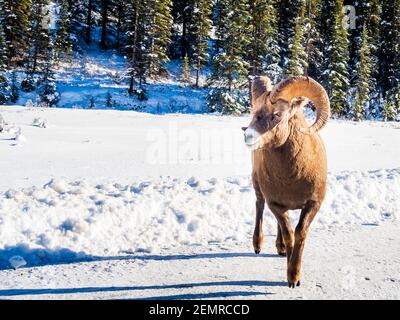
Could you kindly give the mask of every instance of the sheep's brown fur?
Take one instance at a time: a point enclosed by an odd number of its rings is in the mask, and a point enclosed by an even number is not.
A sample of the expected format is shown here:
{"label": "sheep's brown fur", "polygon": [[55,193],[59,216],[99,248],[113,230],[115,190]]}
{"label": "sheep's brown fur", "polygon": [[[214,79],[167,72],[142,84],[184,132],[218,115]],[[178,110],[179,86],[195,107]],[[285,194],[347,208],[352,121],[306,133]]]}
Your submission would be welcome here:
{"label": "sheep's brown fur", "polygon": [[[282,93],[277,92],[276,88],[285,91],[285,85],[279,84],[270,92],[266,91],[263,106],[257,105],[255,109],[253,119],[249,127],[254,128],[261,136],[260,141],[252,154],[253,158],[253,170],[252,177],[257,199],[256,206],[256,225],[253,238],[253,243],[256,254],[260,252],[263,240],[262,227],[262,217],[265,202],[278,220],[278,233],[276,245],[279,254],[287,256],[288,266],[287,274],[289,286],[300,285],[301,257],[309,226],[321,205],[326,193],[327,167],[327,160],[324,144],[318,132],[304,133],[300,128],[309,128],[301,109],[307,102],[307,100]],[[322,105],[316,106],[324,109],[318,113],[323,116],[329,113],[329,102],[325,91],[315,92],[323,87],[313,85],[312,92],[303,92],[304,96],[313,97],[313,100]],[[298,225],[293,233],[288,216],[288,210],[295,210],[302,209]],[[327,118],[317,119],[319,129],[325,125]],[[304,85],[305,78],[301,77],[288,82],[296,85],[297,79]],[[273,104],[271,96],[277,99]],[[294,90],[298,95],[299,91]]]}

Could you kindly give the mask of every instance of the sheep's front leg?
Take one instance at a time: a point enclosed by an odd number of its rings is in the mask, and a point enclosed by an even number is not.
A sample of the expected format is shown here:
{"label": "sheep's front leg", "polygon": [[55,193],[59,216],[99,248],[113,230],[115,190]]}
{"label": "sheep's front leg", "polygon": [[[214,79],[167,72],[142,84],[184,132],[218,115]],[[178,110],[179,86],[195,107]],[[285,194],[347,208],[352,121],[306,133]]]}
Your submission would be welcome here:
{"label": "sheep's front leg", "polygon": [[309,201],[303,209],[302,209],[298,225],[296,226],[295,233],[295,242],[294,247],[288,266],[288,279],[289,287],[293,288],[300,285],[302,256],[305,242],[310,225],[319,209],[321,204],[317,202],[313,201]]}
{"label": "sheep's front leg", "polygon": [[263,215],[265,204],[265,200],[262,194],[257,181],[256,179],[253,179],[253,183],[256,195],[256,216],[255,227],[253,237],[253,245],[255,253],[258,254],[260,253],[263,243],[263,231],[262,227],[263,219]]}

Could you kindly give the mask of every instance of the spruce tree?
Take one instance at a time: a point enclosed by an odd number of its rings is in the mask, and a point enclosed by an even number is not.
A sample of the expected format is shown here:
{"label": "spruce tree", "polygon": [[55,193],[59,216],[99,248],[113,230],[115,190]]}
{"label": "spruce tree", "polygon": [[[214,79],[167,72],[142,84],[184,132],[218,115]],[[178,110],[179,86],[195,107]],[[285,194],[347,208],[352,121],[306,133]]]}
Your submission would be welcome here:
{"label": "spruce tree", "polygon": [[190,65],[188,55],[186,55],[182,62],[182,70],[181,81],[186,82],[184,83],[189,83],[190,81]]}
{"label": "spruce tree", "polygon": [[8,56],[8,65],[13,67],[22,65],[26,57],[25,53],[26,53],[28,45],[28,34],[30,12],[32,5],[31,0],[3,0],[4,20],[4,31],[6,40]]}
{"label": "spruce tree", "polygon": [[126,38],[127,36],[125,50],[128,56],[129,62],[129,67],[127,71],[127,74],[129,78],[129,84],[128,95],[136,95],[141,100],[146,99],[144,84],[147,74],[148,74],[149,64],[147,59],[150,46],[149,38],[148,35],[150,23],[149,15],[147,9],[149,2],[148,0],[129,0],[126,7],[127,11],[127,16],[125,22]]}
{"label": "spruce tree", "polygon": [[12,103],[16,103],[18,101],[19,97],[19,89],[17,81],[17,74],[15,70],[13,70],[11,78],[11,84],[10,82],[11,90],[10,100]]}
{"label": "spruce tree", "polygon": [[379,0],[371,0],[367,11],[367,15],[365,27],[367,28],[368,35],[369,41],[368,45],[370,49],[371,65],[371,76],[369,81],[370,85],[370,102],[369,107],[367,111],[370,117],[374,118],[378,117],[380,112],[379,107],[380,90],[378,86],[379,76],[379,55],[381,36],[380,30],[381,24],[381,15],[382,9]]}
{"label": "spruce tree", "polygon": [[307,55],[306,50],[306,22],[305,18],[306,10],[306,0],[301,0],[299,16],[297,17],[294,28],[294,33],[293,37],[290,42],[289,51],[289,59],[285,67],[285,75],[288,77],[292,77],[305,74],[303,73],[308,67]]}
{"label": "spruce tree", "polygon": [[393,88],[387,92],[385,100],[383,105],[381,115],[382,113],[382,119],[385,121],[394,121],[392,120],[400,121],[400,83],[397,87]]}
{"label": "spruce tree", "polygon": [[331,100],[331,106],[333,115],[340,116],[344,116],[347,111],[347,104],[346,100],[350,83],[349,78],[348,64],[349,58],[349,45],[348,34],[342,23],[343,22],[344,14],[342,10],[343,6],[343,0],[334,0],[333,15],[332,36],[330,46],[329,58],[330,63],[327,70],[330,86],[328,88]]}
{"label": "spruce tree", "polygon": [[[321,33],[322,31],[321,25],[322,21],[320,20],[324,9],[322,0],[306,0],[305,27],[305,48],[308,66],[305,71],[305,74],[310,76],[318,81],[322,81],[323,79],[322,72],[323,74],[323,68],[324,58],[323,51],[325,46],[323,36]],[[322,23],[326,24],[326,20]]]}
{"label": "spruce tree", "polygon": [[93,16],[94,8],[94,0],[87,0],[86,16],[85,35],[85,41],[87,45],[90,45],[92,40],[92,30],[94,22]]}
{"label": "spruce tree", "polygon": [[57,90],[56,82],[54,76],[53,66],[54,56],[54,50],[52,42],[50,41],[47,48],[46,53],[46,58],[43,64],[41,76],[38,82],[38,91],[40,99],[40,104],[46,107],[51,107],[56,105],[60,99],[60,95]]}
{"label": "spruce tree", "polygon": [[209,84],[216,87],[209,92],[207,106],[210,111],[218,111],[225,113],[239,114],[247,109],[248,103],[248,95],[244,89],[247,83],[246,77],[249,69],[249,65],[244,56],[244,52],[250,42],[249,36],[246,30],[248,25],[249,9],[247,0],[221,0],[220,5],[221,22],[218,26],[217,33],[220,43],[220,52],[213,58],[213,73],[209,80]]}
{"label": "spruce tree", "polygon": [[382,42],[380,53],[380,72],[381,76],[380,80],[384,96],[388,92],[393,90],[397,87],[400,80],[400,0],[385,0],[382,3],[381,44]]}
{"label": "spruce tree", "polygon": [[249,7],[247,1],[243,0],[221,0],[220,4],[221,8],[221,23],[217,30],[217,36],[220,40],[221,46],[221,52],[214,57],[213,66],[213,74],[210,79],[213,84],[226,88],[230,91],[241,85],[246,76],[249,65],[243,57],[245,48],[247,48],[250,41],[246,29],[248,22]]}
{"label": "spruce tree", "polygon": [[100,48],[103,49],[107,49],[108,45],[107,43],[107,39],[109,23],[109,17],[111,6],[111,0],[101,0],[101,31]]}
{"label": "spruce tree", "polygon": [[149,7],[145,9],[150,12],[148,22],[144,26],[147,36],[151,38],[150,48],[148,50],[149,69],[148,76],[153,77],[160,75],[166,71],[166,67],[165,66],[169,59],[167,55],[167,49],[170,43],[170,39],[172,23],[173,22],[171,12],[172,4],[172,0],[154,0],[149,2],[154,9],[150,11]]}
{"label": "spruce tree", "polygon": [[249,74],[251,76],[266,74],[275,82],[282,76],[282,71],[279,65],[280,63],[280,49],[278,43],[278,21],[277,0],[258,0],[254,1],[251,1],[249,10],[250,14],[250,21],[248,31],[250,40],[246,49],[246,59],[250,65]]}
{"label": "spruce tree", "polygon": [[281,49],[279,45],[278,22],[278,6],[279,2],[276,0],[269,0],[265,12],[265,16],[264,20],[265,26],[264,30],[266,39],[266,50],[264,58],[264,63],[263,70],[266,76],[268,76],[274,83],[278,83],[281,79],[283,75],[283,71],[280,64],[281,60]]}
{"label": "spruce tree", "polygon": [[69,0],[60,0],[60,5],[59,14],[56,27],[55,52],[55,57],[58,62],[62,59],[71,59],[73,46],[71,36],[72,29],[71,28],[71,9],[69,4]]}
{"label": "spruce tree", "polygon": [[357,77],[357,83],[355,101],[353,105],[352,113],[352,117],[356,120],[363,120],[368,114],[370,99],[370,80],[372,69],[371,49],[369,44],[370,40],[366,26],[364,24],[364,29],[362,33],[362,41],[359,60],[356,71]]}
{"label": "spruce tree", "polygon": [[199,82],[200,72],[204,65],[207,63],[209,56],[207,51],[208,47],[209,33],[212,27],[211,14],[213,3],[213,1],[207,0],[193,0],[193,9],[191,19],[190,31],[191,45],[191,50],[193,63],[193,67],[196,72],[196,79],[195,84],[197,88],[199,86]]}
{"label": "spruce tree", "polygon": [[49,45],[50,38],[49,29],[49,14],[47,6],[48,4],[48,0],[34,0],[32,7],[31,18],[29,31],[30,43],[26,65],[26,78],[21,83],[21,89],[28,92],[35,89],[33,76],[38,72],[42,72],[45,64],[48,57],[47,52]]}
{"label": "spruce tree", "polygon": [[285,58],[288,58],[291,41],[294,37],[295,31],[296,20],[299,15],[300,9],[302,5],[302,0],[280,0],[279,9],[279,45],[281,49],[281,64],[283,68],[286,64]]}
{"label": "spruce tree", "polygon": [[6,42],[3,30],[3,24],[0,15],[0,104],[4,104],[8,101],[10,100],[11,91],[11,87],[9,86],[9,82],[6,71],[7,71],[7,62],[8,62]]}

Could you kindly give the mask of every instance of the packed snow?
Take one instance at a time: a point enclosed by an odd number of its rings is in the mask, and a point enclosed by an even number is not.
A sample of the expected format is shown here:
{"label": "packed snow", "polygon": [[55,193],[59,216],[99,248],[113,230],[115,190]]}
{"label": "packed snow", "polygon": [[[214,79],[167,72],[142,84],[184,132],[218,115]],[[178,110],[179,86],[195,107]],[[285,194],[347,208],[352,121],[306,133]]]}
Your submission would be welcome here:
{"label": "packed snow", "polygon": [[[97,266],[110,257],[120,257],[122,264],[125,258],[175,254],[194,254],[215,248],[228,254],[232,249],[248,252],[235,260],[243,268],[251,262],[251,237],[254,225],[254,194],[250,178],[251,166],[251,153],[244,145],[241,127],[249,122],[249,117],[224,117],[208,115],[187,115],[183,114],[153,115],[145,113],[109,110],[42,109],[33,107],[3,107],[0,110],[6,124],[0,136],[0,270],[0,285],[11,288],[18,283],[2,282],[2,277],[11,268],[22,270],[36,266],[51,268],[54,263],[78,263],[78,268],[86,268],[85,264],[95,261]],[[325,236],[331,234],[337,240],[352,229],[362,233],[361,227],[371,228],[371,242],[391,225],[390,237],[396,245],[387,249],[394,255],[400,242],[397,226],[400,213],[400,125],[395,123],[364,122],[360,123],[332,120],[322,134],[326,143],[329,162],[328,190],[325,202],[312,227],[322,251],[326,240]],[[276,233],[276,222],[267,208],[265,214],[265,233],[272,236]],[[275,254],[271,239],[267,254]],[[362,250],[353,246],[361,244],[355,240],[350,252]],[[284,282],[284,267],[282,263],[279,274]],[[292,215],[294,224],[298,215],[295,211]]]}

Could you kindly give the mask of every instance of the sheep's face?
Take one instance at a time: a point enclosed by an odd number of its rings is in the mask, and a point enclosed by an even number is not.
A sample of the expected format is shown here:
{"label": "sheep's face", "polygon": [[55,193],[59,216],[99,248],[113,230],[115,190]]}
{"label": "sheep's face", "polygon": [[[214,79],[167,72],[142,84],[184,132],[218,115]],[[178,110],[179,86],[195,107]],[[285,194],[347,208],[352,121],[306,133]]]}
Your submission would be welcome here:
{"label": "sheep's face", "polygon": [[256,101],[253,103],[252,110],[253,117],[248,127],[241,128],[244,130],[245,142],[247,146],[254,150],[266,147],[279,147],[285,143],[290,133],[289,121],[299,109],[305,103],[304,99],[297,98],[290,102],[280,99],[273,104],[272,103],[268,96],[267,96],[263,103]]}

